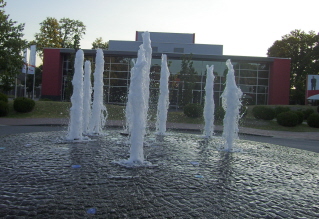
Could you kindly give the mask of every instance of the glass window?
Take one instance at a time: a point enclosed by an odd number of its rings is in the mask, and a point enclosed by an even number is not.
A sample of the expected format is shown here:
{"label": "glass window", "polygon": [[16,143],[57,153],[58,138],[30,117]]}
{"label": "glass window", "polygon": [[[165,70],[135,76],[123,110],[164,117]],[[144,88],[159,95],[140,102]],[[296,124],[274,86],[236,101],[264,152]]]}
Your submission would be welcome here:
{"label": "glass window", "polygon": [[110,89],[109,102],[118,103],[124,103],[126,99],[127,89],[126,87],[110,87]]}
{"label": "glass window", "polygon": [[257,93],[267,93],[267,90],[268,86],[257,86]]}
{"label": "glass window", "polygon": [[109,78],[115,78],[124,79],[128,79],[130,78],[129,71],[123,72],[125,71],[110,71]]}
{"label": "glass window", "polygon": [[202,91],[198,90],[194,90],[193,93],[193,103],[196,103],[201,104],[204,100],[204,96]]}
{"label": "glass window", "polygon": [[161,65],[155,64],[153,64],[150,69],[151,74],[152,73],[157,72],[155,73],[160,73],[161,69]]}
{"label": "glass window", "polygon": [[[109,78],[103,78],[104,87],[109,86]],[[92,84],[92,86],[93,86],[93,85]]]}
{"label": "glass window", "polygon": [[[228,69],[225,62],[209,61],[203,61],[202,64],[203,68],[205,71],[206,73],[206,66],[209,65],[209,66],[214,65],[214,75],[217,76],[217,75],[220,76],[225,76],[227,74],[228,70]],[[231,63],[234,65],[236,65],[236,63]]]}
{"label": "glass window", "polygon": [[174,48],[174,53],[184,53],[184,48]]}
{"label": "glass window", "polygon": [[255,86],[243,85],[239,85],[239,87],[243,93],[252,93],[254,89],[252,88]]}
{"label": "glass window", "polygon": [[200,82],[196,82],[194,88],[196,90],[204,90],[205,85],[204,85]]}
{"label": "glass window", "polygon": [[170,64],[169,69],[171,74],[175,74],[179,73],[181,69],[181,65],[182,61],[180,60],[169,60]]}
{"label": "glass window", "polygon": [[234,71],[235,70],[239,70],[240,68],[240,63],[235,63],[237,64],[233,64]]}
{"label": "glass window", "polygon": [[150,75],[150,80],[153,81],[154,80],[155,81],[159,81],[160,79],[160,73],[158,72],[151,72]]}
{"label": "glass window", "polygon": [[170,89],[169,92],[169,99],[170,105],[177,105],[178,101],[178,95],[179,97],[178,92],[179,92],[178,89]]}
{"label": "glass window", "polygon": [[261,78],[267,78],[268,80],[269,76],[269,71],[258,71],[258,77]]}
{"label": "glass window", "polygon": [[259,64],[257,63],[240,63],[240,69],[246,69],[257,70]]}
{"label": "glass window", "polygon": [[[158,65],[156,66],[161,66],[161,59],[152,59],[151,62],[151,66]],[[167,60],[168,64],[169,66],[169,60]]]}
{"label": "glass window", "polygon": [[257,77],[257,71],[251,70],[241,70],[240,73],[240,77]]}
{"label": "glass window", "polygon": [[220,92],[214,92],[214,101],[216,105],[221,105],[222,98],[219,97],[223,94]]}
{"label": "glass window", "polygon": [[267,63],[260,63],[259,67],[257,68],[260,70],[269,70],[269,64]]}
{"label": "glass window", "polygon": [[110,63],[111,61],[111,57],[106,56],[104,57],[105,63]]}
{"label": "glass window", "polygon": [[258,94],[257,97],[257,104],[260,105],[267,105],[267,96],[269,95],[265,94]]}
{"label": "glass window", "polygon": [[[267,97],[269,77],[269,63],[237,62],[232,62],[235,72],[235,78],[236,82],[242,91],[246,94],[250,104],[262,103],[267,102]],[[122,96],[127,96],[127,92],[130,81],[130,73],[132,66],[132,59],[136,60],[136,57],[134,58],[119,56],[109,57],[105,57],[105,72],[104,74],[105,88],[107,88],[106,99],[112,102],[123,101]],[[206,66],[214,65],[214,71],[215,79],[214,83],[215,103],[219,104],[221,100],[220,96],[224,90],[228,69],[226,65],[226,60],[224,61],[192,60],[192,66],[197,74],[190,79],[195,83],[193,91],[193,103],[203,103],[203,99],[205,95],[205,88],[207,71]],[[182,60],[174,59],[168,59],[168,65],[170,73],[169,85],[170,93],[170,105],[178,105],[178,100],[182,96],[177,94],[180,92],[179,85],[183,86],[183,83],[180,78],[180,75]],[[150,89],[150,93],[158,96],[161,65],[161,58],[158,57],[151,60]],[[175,48],[174,52],[181,52],[183,48]],[[153,47],[153,52],[156,52],[158,48]],[[64,68],[66,67],[66,63],[64,63]],[[93,61],[95,57],[91,57]],[[150,97],[155,100],[154,97]],[[94,68],[93,62],[92,67]]]}
{"label": "glass window", "polygon": [[214,91],[217,92],[221,91],[221,85],[220,84],[216,84],[215,82],[214,87]]}
{"label": "glass window", "polygon": [[258,85],[261,85],[268,86],[268,79],[258,79]]}
{"label": "glass window", "polygon": [[194,68],[197,75],[202,75],[206,73],[206,67],[203,66],[203,62],[202,61],[194,60],[192,64],[193,69]]}
{"label": "glass window", "polygon": [[256,95],[254,94],[248,93],[244,93],[242,100],[242,102],[243,102],[248,105],[255,105],[256,103]]}
{"label": "glass window", "polygon": [[160,82],[159,81],[151,80],[150,83],[150,88],[158,88],[159,90]]}
{"label": "glass window", "polygon": [[85,56],[85,61],[87,61],[87,60],[91,62],[92,65],[95,61],[95,56]]}
{"label": "glass window", "polygon": [[127,86],[127,80],[125,79],[112,79],[108,80],[110,81],[110,86]]}
{"label": "glass window", "polygon": [[107,65],[107,69],[114,71],[128,71],[131,69],[129,68],[130,66],[126,64],[117,64],[111,63],[113,64]]}
{"label": "glass window", "polygon": [[158,52],[158,47],[152,47],[152,52]]}
{"label": "glass window", "polygon": [[257,83],[257,78],[240,78],[240,80],[239,84],[254,85],[258,84]]}
{"label": "glass window", "polygon": [[105,62],[106,63],[122,63],[131,64],[131,58],[118,56],[114,56],[116,57],[106,57]]}

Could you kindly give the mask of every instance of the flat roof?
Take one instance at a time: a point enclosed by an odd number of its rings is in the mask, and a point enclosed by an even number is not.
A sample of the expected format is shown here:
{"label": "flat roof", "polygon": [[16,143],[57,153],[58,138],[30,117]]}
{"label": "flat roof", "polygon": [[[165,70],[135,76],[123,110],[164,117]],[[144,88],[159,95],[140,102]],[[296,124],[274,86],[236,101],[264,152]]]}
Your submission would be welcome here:
{"label": "flat roof", "polygon": [[[273,62],[275,58],[276,59],[289,59],[289,58],[267,57],[260,57],[246,56],[224,55],[207,55],[195,54],[191,54],[192,55],[192,60],[210,60],[225,61],[229,59],[233,61],[244,61],[265,62]],[[104,54],[104,55],[111,56],[122,56],[133,57],[137,57],[137,52],[127,51],[119,51],[103,50]],[[153,59],[154,58],[161,58],[162,54],[166,54],[168,58],[175,59],[180,59],[184,56],[186,55],[190,55],[190,54],[172,53],[156,53],[156,52],[152,54]],[[52,48],[53,49],[59,49],[61,53],[65,54],[70,53],[70,54],[75,53],[75,49],[63,48]],[[85,55],[93,55],[97,54],[95,49],[83,49]],[[47,49],[51,49],[51,48],[47,48]]]}

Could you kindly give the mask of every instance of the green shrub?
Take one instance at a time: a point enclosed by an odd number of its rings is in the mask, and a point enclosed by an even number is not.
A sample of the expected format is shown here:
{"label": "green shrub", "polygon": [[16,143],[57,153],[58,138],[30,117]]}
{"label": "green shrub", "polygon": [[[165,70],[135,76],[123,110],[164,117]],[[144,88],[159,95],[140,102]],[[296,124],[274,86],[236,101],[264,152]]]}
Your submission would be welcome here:
{"label": "green shrub", "polygon": [[275,118],[275,110],[272,108],[264,106],[255,106],[252,110],[253,115],[256,119],[271,120]]}
{"label": "green shrub", "polygon": [[304,114],[300,111],[290,111],[292,112],[296,114],[297,114],[298,118],[298,124],[302,124],[302,123],[304,119]]}
{"label": "green shrub", "polygon": [[203,107],[201,105],[197,104],[187,104],[184,108],[184,114],[189,117],[194,118],[202,117],[203,115]]}
{"label": "green shrub", "polygon": [[319,114],[319,106],[318,104],[317,111]]}
{"label": "green shrub", "polygon": [[242,105],[239,110],[239,111],[241,118],[245,117],[247,115],[248,111],[248,107],[243,105]]}
{"label": "green shrub", "polygon": [[214,120],[222,121],[223,120],[225,115],[225,111],[222,106],[219,106],[215,108],[214,115]]}
{"label": "green shrub", "polygon": [[304,115],[304,119],[307,120],[307,119],[310,115],[314,113],[314,110],[312,108],[308,108],[308,109],[302,111]]}
{"label": "green shrub", "polygon": [[13,106],[15,111],[23,113],[30,112],[32,111],[35,105],[35,101],[31,99],[23,97],[19,97],[15,99],[14,102]]}
{"label": "green shrub", "polygon": [[287,112],[291,110],[289,109],[291,108],[282,106],[279,106],[275,107],[274,111],[275,109],[275,117],[277,117],[277,115],[283,112]]}
{"label": "green shrub", "polygon": [[6,95],[2,93],[0,93],[0,101],[4,101],[4,102],[8,103],[8,99],[7,95]]}
{"label": "green shrub", "polygon": [[0,117],[7,116],[9,111],[8,103],[4,101],[0,100]]}
{"label": "green shrub", "polygon": [[319,114],[315,113],[312,114],[308,116],[310,117],[307,118],[307,122],[308,126],[316,128],[319,128]]}
{"label": "green shrub", "polygon": [[290,127],[296,126],[298,123],[298,121],[299,119],[297,114],[293,112],[289,111],[287,112],[283,112],[279,114],[278,113],[277,119],[277,123],[280,125]]}
{"label": "green shrub", "polygon": [[[226,112],[225,111],[222,106],[219,106],[215,108],[214,116],[214,120],[221,121],[223,120]],[[239,113],[241,117],[242,118],[246,116],[248,112],[248,107],[246,106],[241,106],[240,110],[239,108]]]}
{"label": "green shrub", "polygon": [[39,101],[53,101],[51,99],[47,98],[43,98],[39,99]]}

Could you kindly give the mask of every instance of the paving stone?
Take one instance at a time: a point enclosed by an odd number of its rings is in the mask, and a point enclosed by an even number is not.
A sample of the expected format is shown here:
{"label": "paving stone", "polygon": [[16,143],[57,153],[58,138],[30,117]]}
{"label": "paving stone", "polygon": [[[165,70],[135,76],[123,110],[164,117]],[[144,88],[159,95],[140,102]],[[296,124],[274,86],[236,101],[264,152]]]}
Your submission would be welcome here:
{"label": "paving stone", "polygon": [[[6,150],[2,150],[0,154],[0,218],[21,218],[25,217],[48,218],[86,218],[91,216],[86,211],[91,208],[98,209],[92,217],[105,218],[293,218],[317,218],[319,214],[319,192],[316,187],[319,179],[319,157],[316,153],[272,145],[256,148],[256,144],[248,141],[238,141],[238,145],[245,153],[233,153],[221,152],[216,149],[219,139],[206,143],[197,135],[189,134],[177,134],[166,136],[161,144],[151,145],[155,142],[150,140],[144,150],[148,161],[158,166],[151,168],[127,168],[111,163],[115,160],[126,159],[129,148],[125,143],[127,139],[119,134],[119,130],[108,130],[108,135],[96,137],[93,142],[57,144],[55,140],[67,134],[63,132],[54,132],[23,134],[0,137],[0,142],[4,142]],[[198,166],[190,165],[191,161],[199,162]],[[81,168],[73,169],[71,165],[81,165]],[[201,175],[205,178],[197,178],[193,175]],[[25,142],[31,145],[25,148]],[[152,135],[146,139],[153,139]]]}

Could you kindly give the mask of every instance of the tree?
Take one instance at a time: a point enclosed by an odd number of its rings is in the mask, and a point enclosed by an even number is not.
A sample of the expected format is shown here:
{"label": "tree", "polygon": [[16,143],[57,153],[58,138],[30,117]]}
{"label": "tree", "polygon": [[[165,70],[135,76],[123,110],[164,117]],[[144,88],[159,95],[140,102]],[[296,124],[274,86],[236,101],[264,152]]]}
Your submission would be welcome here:
{"label": "tree", "polygon": [[76,51],[80,49],[80,37],[77,35],[75,35],[74,38],[73,47],[75,50]]}
{"label": "tree", "polygon": [[192,103],[193,97],[193,90],[195,86],[195,77],[197,73],[194,68],[193,65],[192,56],[191,54],[188,56],[184,55],[182,60],[181,67],[181,71],[180,71],[178,76],[181,82],[179,85],[179,104],[180,106],[184,106],[190,103]]}
{"label": "tree", "polygon": [[104,49],[108,49],[108,42],[103,42],[103,41],[102,37],[98,37],[100,38],[96,38],[94,42],[92,44],[92,49],[99,49],[97,48]]}
{"label": "tree", "polygon": [[299,30],[294,30],[288,34],[283,36],[281,40],[275,41],[273,45],[268,49],[267,55],[270,57],[274,57],[291,58],[291,71],[290,80],[291,88],[290,101],[300,104],[304,103],[306,79],[308,74],[319,74],[319,36],[313,31],[309,31],[309,33]]}
{"label": "tree", "polygon": [[26,41],[22,39],[23,35],[22,31],[24,30],[24,24],[17,24],[17,22],[9,19],[9,15],[6,15],[3,9],[6,5],[6,1],[0,0],[0,61],[0,88],[4,91],[10,91],[15,80],[16,75],[20,72],[23,64],[23,58],[21,52],[26,45]]}
{"label": "tree", "polygon": [[59,22],[60,25],[59,26],[60,35],[62,39],[62,48],[71,48],[76,44],[72,43],[77,40],[78,43],[81,38],[82,38],[82,35],[84,35],[86,30],[86,26],[81,21],[77,20],[72,20],[68,18],[61,18]]}
{"label": "tree", "polygon": [[79,42],[82,37],[85,33],[86,28],[82,21],[77,20],[73,20],[68,18],[63,18],[59,21],[55,18],[51,17],[47,17],[44,21],[40,23],[40,32],[35,34],[35,42],[40,55],[40,56],[44,55],[42,54],[43,48],[47,47],[56,48],[79,48]]}
{"label": "tree", "polygon": [[62,38],[61,38],[59,30],[60,28],[58,20],[56,18],[48,17],[47,19],[40,23],[40,33],[36,33],[35,36],[35,41],[38,49],[42,51],[44,47],[59,48],[63,47],[62,46]]}

